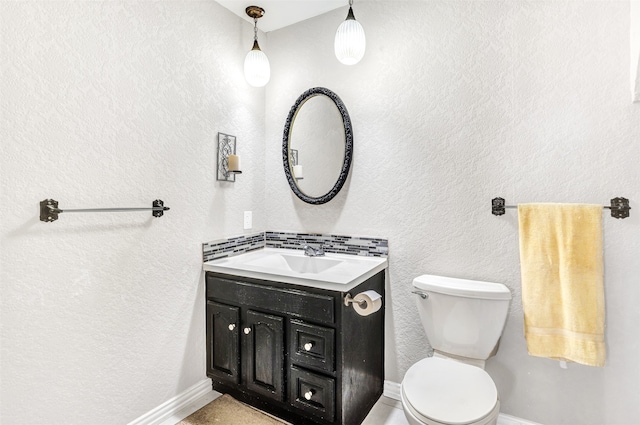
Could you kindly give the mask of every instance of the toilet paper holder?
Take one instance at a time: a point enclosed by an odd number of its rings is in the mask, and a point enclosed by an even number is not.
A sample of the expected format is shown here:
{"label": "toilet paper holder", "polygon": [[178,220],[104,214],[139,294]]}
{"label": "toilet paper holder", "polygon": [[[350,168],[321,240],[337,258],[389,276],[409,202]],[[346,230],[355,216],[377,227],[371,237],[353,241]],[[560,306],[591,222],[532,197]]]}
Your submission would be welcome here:
{"label": "toilet paper holder", "polygon": [[344,299],[344,304],[345,306],[349,306],[351,303],[355,303],[361,305],[366,304],[366,301],[364,300],[356,300],[352,297],[350,293],[347,293]]}

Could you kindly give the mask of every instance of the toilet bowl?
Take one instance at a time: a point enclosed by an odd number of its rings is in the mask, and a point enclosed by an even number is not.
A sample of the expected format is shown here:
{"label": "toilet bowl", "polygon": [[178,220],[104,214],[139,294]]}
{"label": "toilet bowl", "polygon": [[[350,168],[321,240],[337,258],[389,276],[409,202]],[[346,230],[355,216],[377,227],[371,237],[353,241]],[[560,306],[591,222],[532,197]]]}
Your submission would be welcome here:
{"label": "toilet bowl", "polygon": [[434,357],[430,357],[422,360],[415,364],[407,371],[401,386],[401,400],[405,415],[410,425],[496,425],[500,406],[496,387],[492,379],[483,369],[456,361]]}
{"label": "toilet bowl", "polygon": [[408,369],[401,385],[401,400],[405,415],[410,425],[496,425],[500,407],[499,396],[494,382],[484,368],[485,361],[496,353],[505,322],[511,297],[510,290],[503,284],[429,275],[423,275],[413,280],[413,288],[420,318],[430,344],[437,355],[419,361]]}

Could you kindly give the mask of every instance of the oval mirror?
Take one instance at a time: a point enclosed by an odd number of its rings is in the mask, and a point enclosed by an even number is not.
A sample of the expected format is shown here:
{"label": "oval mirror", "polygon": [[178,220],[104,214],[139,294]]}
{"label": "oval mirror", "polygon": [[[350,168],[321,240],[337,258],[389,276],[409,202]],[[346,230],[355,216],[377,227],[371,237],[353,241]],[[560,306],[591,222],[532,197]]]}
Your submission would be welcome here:
{"label": "oval mirror", "polygon": [[329,89],[317,87],[305,91],[296,101],[290,111],[285,124],[283,139],[283,162],[285,174],[292,191],[303,201],[312,204],[323,204],[335,197],[346,181],[352,160],[353,150],[353,137],[350,117],[341,99]]}

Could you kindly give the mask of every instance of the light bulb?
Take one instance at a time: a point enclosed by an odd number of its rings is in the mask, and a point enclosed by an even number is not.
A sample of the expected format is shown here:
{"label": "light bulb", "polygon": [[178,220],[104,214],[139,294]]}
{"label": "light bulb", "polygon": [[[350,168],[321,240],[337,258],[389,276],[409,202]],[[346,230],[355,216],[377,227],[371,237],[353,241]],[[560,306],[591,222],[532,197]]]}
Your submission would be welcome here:
{"label": "light bulb", "polygon": [[347,18],[343,23],[341,23],[336,32],[334,47],[336,58],[342,63],[346,65],[352,65],[358,63],[364,55],[366,44],[366,40],[364,31],[360,23],[356,21],[351,6]]}

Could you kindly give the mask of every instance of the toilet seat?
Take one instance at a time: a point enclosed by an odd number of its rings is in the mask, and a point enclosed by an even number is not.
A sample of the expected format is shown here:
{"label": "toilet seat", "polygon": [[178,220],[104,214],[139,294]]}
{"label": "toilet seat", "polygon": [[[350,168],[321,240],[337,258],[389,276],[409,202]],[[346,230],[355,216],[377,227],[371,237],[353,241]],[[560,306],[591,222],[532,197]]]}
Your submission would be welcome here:
{"label": "toilet seat", "polygon": [[407,372],[402,383],[402,397],[412,414],[425,424],[436,423],[454,425],[490,423],[492,419],[499,414],[499,404],[497,390],[492,379],[483,369],[448,359],[430,357],[422,360],[413,365]]}

